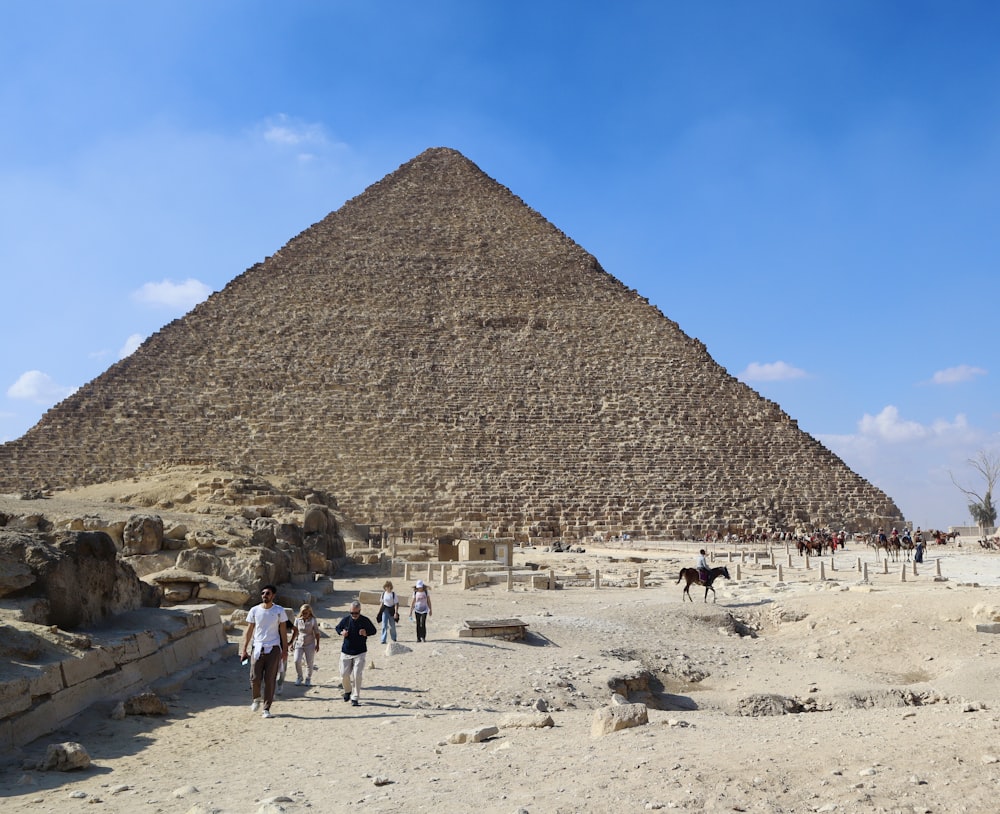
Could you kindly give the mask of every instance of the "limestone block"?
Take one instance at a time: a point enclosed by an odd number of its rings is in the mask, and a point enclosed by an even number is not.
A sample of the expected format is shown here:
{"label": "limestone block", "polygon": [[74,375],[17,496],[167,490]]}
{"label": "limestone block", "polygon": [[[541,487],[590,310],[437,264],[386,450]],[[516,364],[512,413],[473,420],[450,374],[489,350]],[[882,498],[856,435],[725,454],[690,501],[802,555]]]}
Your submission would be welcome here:
{"label": "limestone block", "polygon": [[0,683],[0,718],[6,718],[29,709],[32,702],[30,691],[30,679],[26,676],[20,676]]}
{"label": "limestone block", "polygon": [[512,713],[502,716],[499,722],[499,728],[545,728],[554,726],[554,722],[550,714],[542,712],[534,713]]}
{"label": "limestone block", "polygon": [[219,578],[197,585],[196,597],[199,601],[214,602],[223,602],[231,605],[240,606],[246,605],[254,598],[249,589],[237,583],[227,581]]}
{"label": "limestone block", "polygon": [[127,556],[142,554],[150,554],[161,550],[163,545],[163,520],[157,515],[133,515],[126,522],[122,532],[123,554]]}
{"label": "limestone block", "polygon": [[0,560],[0,597],[6,596],[34,583],[36,579],[30,568],[25,564],[3,556]]}
{"label": "limestone block", "polygon": [[48,745],[45,756],[39,763],[37,768],[42,771],[68,771],[88,768],[92,762],[85,748],[77,742],[64,742],[64,743]]}
{"label": "limestone block", "polygon": [[42,665],[29,676],[29,694],[33,700],[59,692],[64,688],[61,665],[58,662]]}
{"label": "limestone block", "polygon": [[37,705],[10,720],[14,721],[13,738],[16,746],[24,745],[46,733],[56,730],[93,704],[100,702],[106,698],[103,682],[98,679],[90,679],[58,692],[45,703]]}
{"label": "limestone block", "polygon": [[495,736],[500,732],[497,726],[485,726],[476,729],[461,731],[450,734],[447,738],[447,742],[451,744],[474,743],[479,743]]}
{"label": "limestone block", "polygon": [[177,555],[173,552],[162,551],[152,554],[125,556],[121,558],[130,565],[141,580],[151,575],[173,567],[176,563]]}
{"label": "limestone block", "polygon": [[591,737],[596,738],[624,729],[648,724],[648,712],[645,704],[635,703],[633,704],[617,705],[606,707],[596,710],[592,720]]}
{"label": "limestone block", "polygon": [[92,678],[115,668],[116,664],[112,652],[102,647],[95,647],[84,652],[78,657],[74,656],[64,659],[61,663],[61,667],[64,685],[68,688]]}

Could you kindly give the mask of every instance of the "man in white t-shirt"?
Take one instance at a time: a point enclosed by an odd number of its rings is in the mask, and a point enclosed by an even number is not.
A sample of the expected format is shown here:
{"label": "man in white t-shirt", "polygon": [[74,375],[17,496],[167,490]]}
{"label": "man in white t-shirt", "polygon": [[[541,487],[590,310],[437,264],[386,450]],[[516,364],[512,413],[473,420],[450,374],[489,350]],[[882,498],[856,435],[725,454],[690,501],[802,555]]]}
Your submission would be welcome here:
{"label": "man in white t-shirt", "polygon": [[243,639],[241,655],[243,660],[251,659],[252,710],[257,712],[263,702],[263,718],[272,718],[270,710],[274,698],[277,677],[282,661],[286,659],[288,650],[286,629],[287,617],[286,610],[274,602],[278,590],[272,585],[265,585],[261,592],[262,602],[251,609],[247,617],[248,626]]}

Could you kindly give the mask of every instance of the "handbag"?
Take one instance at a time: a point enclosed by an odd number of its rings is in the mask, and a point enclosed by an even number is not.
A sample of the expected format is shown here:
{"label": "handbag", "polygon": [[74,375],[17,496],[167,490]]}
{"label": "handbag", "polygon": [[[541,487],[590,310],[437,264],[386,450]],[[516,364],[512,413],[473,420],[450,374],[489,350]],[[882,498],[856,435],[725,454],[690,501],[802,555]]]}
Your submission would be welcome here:
{"label": "handbag", "polygon": [[379,611],[377,613],[376,617],[376,621],[380,623],[382,621],[385,608],[385,605],[380,605]]}

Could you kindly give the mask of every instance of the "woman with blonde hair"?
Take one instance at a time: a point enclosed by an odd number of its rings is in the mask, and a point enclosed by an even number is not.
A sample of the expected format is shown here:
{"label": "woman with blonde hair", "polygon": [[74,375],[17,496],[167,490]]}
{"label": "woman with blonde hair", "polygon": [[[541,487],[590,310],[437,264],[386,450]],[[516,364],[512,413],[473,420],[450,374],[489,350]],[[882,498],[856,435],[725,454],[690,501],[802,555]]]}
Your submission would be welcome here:
{"label": "woman with blonde hair", "polygon": [[[303,604],[293,622],[295,632],[293,644],[294,648],[294,663],[297,676],[295,685],[311,686],[311,679],[314,668],[314,656],[319,650],[319,642],[320,636],[318,623],[309,604]],[[303,659],[306,665],[306,674],[303,682]]]}

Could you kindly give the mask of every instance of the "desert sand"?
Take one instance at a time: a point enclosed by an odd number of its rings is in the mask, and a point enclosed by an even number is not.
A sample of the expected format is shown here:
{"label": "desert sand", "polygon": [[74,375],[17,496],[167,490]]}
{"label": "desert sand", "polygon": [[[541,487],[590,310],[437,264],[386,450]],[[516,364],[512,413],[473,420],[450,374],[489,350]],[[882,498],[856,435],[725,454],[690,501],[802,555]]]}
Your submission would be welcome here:
{"label": "desert sand", "polygon": [[[717,585],[717,600],[683,602],[677,571],[693,563],[696,544],[635,543],[572,554],[519,550],[514,563],[533,562],[564,576],[600,569],[605,581],[600,590],[581,580],[551,591],[493,585],[463,591],[459,584],[433,585],[429,640],[419,645],[405,614],[398,630],[406,651],[393,655],[372,641],[360,707],[343,703],[337,668],[338,639],[323,638],[312,688],[294,686],[292,670],[269,720],[251,711],[247,671],[234,654],[202,670],[169,697],[169,716],[110,718],[110,700],[2,765],[0,785],[5,812],[336,812],[633,812],[653,810],[784,812],[992,812],[1000,809],[1000,636],[976,630],[1000,609],[1000,557],[965,539],[962,546],[931,546],[918,574],[902,582],[898,564],[885,575],[872,550],[852,546],[819,574],[816,560],[808,572],[796,554],[779,584],[776,571],[746,563]],[[335,576],[335,590],[315,607],[328,634],[359,591],[379,590],[385,567],[350,565]],[[613,690],[648,705],[648,724],[597,737],[590,734],[595,711],[612,703]],[[94,761],[89,769],[66,773],[25,770],[52,742],[82,743]],[[515,617],[528,624],[525,641],[459,637],[465,620]],[[450,743],[450,735],[492,726],[499,732],[483,742]],[[510,726],[536,719],[547,709],[552,727]],[[868,584],[855,568],[858,556],[870,565]],[[639,566],[646,570],[646,588],[633,587]],[[728,548],[718,548],[716,564],[725,564]],[[393,582],[404,596],[409,586],[398,576]]]}

